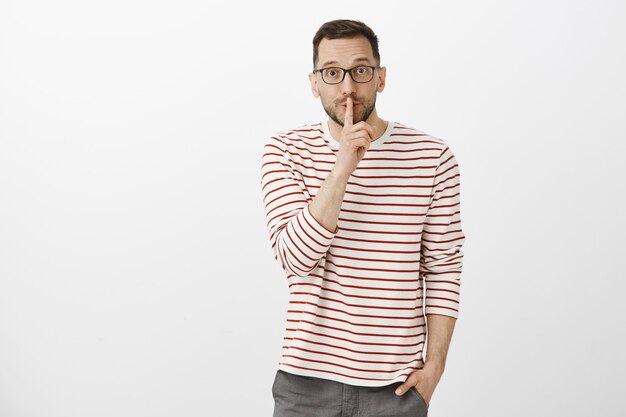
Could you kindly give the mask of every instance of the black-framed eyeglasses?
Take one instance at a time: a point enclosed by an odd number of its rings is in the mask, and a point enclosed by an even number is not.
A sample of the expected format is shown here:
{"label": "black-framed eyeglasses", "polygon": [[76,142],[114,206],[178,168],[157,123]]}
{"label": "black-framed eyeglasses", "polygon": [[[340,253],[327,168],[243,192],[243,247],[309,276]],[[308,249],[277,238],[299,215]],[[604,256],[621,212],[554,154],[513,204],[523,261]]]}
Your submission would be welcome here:
{"label": "black-framed eyeglasses", "polygon": [[360,83],[365,83],[370,82],[373,78],[374,72],[377,66],[365,66],[361,65],[348,69],[337,67],[331,67],[318,69],[314,69],[312,73],[320,72],[323,80],[327,84],[337,84],[342,83],[345,77],[346,73],[349,73],[353,81]]}

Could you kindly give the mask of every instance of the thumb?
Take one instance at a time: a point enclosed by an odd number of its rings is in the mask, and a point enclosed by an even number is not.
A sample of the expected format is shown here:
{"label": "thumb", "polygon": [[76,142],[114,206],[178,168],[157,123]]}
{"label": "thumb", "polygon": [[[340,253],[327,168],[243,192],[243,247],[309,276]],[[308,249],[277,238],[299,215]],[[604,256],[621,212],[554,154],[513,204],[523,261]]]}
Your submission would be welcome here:
{"label": "thumb", "polygon": [[401,396],[413,386],[416,384],[412,383],[408,380],[406,381],[397,387],[395,391],[396,395]]}

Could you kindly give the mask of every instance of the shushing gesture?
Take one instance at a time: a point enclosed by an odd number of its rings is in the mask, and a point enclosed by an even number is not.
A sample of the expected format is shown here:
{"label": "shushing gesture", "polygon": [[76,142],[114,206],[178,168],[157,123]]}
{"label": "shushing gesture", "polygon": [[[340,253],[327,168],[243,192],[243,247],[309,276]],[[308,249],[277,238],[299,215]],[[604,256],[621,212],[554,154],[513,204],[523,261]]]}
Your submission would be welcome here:
{"label": "shushing gesture", "polygon": [[353,124],[353,105],[352,100],[349,96],[346,101],[346,107],[344,124],[339,142],[339,149],[337,155],[337,159],[333,170],[342,175],[349,177],[355,169],[369,147],[371,142],[375,139],[375,134],[376,128],[363,121]]}

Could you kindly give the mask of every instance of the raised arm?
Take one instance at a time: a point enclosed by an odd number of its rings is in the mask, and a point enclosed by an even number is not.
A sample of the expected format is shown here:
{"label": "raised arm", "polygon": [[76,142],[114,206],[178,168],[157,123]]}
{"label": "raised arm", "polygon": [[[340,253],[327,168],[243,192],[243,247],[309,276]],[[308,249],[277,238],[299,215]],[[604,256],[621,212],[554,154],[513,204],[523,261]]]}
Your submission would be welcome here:
{"label": "raised arm", "polygon": [[345,120],[336,161],[314,198],[307,198],[305,184],[295,172],[291,164],[286,143],[277,137],[272,137],[265,146],[262,158],[261,181],[268,229],[275,256],[287,273],[303,277],[311,273],[317,266],[328,250],[334,237],[338,231],[337,222],[349,178],[366,151],[374,137],[375,129],[363,121],[353,126],[352,100],[348,98]]}
{"label": "raised arm", "polygon": [[[261,171],[261,184],[271,245],[277,259],[287,273],[303,277],[311,273],[317,266],[327,251],[338,230],[337,226],[328,221],[326,226],[318,221],[309,208],[310,203],[304,191],[306,185],[297,176],[289,162],[287,147],[280,138],[272,137],[264,148]],[[330,174],[315,198],[330,205],[334,199],[327,194],[342,187]]]}

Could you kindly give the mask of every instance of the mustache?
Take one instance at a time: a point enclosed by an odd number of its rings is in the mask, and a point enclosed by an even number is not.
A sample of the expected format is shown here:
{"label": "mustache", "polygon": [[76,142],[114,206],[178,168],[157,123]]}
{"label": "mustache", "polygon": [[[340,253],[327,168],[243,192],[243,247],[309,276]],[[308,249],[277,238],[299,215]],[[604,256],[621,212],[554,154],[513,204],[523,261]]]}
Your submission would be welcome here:
{"label": "mustache", "polygon": [[[353,105],[358,104],[362,103],[361,102],[360,100],[356,101],[358,100],[352,99],[352,101]],[[347,100],[342,102],[341,101],[338,105],[340,106],[345,105],[347,105]]]}

